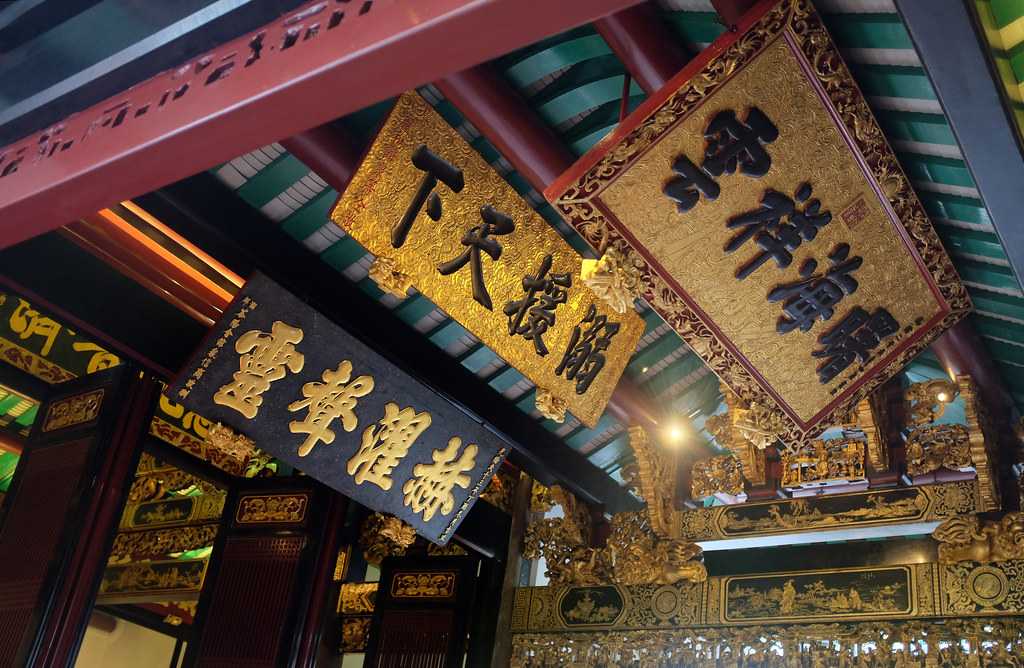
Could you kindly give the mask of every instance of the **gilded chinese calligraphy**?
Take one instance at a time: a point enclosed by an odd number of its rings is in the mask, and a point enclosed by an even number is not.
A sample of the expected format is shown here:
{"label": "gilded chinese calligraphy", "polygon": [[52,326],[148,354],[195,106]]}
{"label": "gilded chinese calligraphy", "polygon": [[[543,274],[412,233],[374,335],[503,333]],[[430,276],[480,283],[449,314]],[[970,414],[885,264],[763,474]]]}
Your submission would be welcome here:
{"label": "gilded chinese calligraphy", "polygon": [[[564,371],[567,379],[576,381],[575,391],[578,395],[586,392],[605,364],[604,354],[620,327],[619,323],[609,322],[606,315],[598,315],[595,305],[591,305],[584,319],[575,327],[561,362],[555,372],[560,376]],[[583,325],[590,325],[584,332]]]}
{"label": "gilded chinese calligraphy", "polygon": [[343,360],[335,370],[326,369],[322,375],[323,383],[315,382],[305,383],[302,388],[303,399],[288,404],[288,411],[294,412],[305,408],[309,409],[306,418],[301,421],[291,421],[288,428],[292,433],[309,435],[298,449],[298,456],[307,456],[318,443],[331,444],[335,438],[335,433],[330,427],[334,420],[340,418],[345,431],[350,432],[356,428],[358,419],[354,411],[358,398],[368,394],[374,389],[374,379],[367,375],[360,376],[350,382],[352,367],[351,361]]}
{"label": "gilded chinese calligraphy", "polygon": [[490,235],[506,235],[515,230],[515,223],[510,217],[489,205],[485,205],[479,210],[483,223],[473,227],[464,234],[460,243],[467,247],[465,251],[451,260],[439,264],[437,268],[440,274],[447,276],[459,271],[468,263],[471,265],[471,275],[474,300],[489,310],[493,310],[492,302],[483,277],[481,251],[486,252],[495,262],[501,257],[502,245]]}
{"label": "gilded chinese calligraphy", "polygon": [[553,257],[549,253],[544,259],[536,275],[523,277],[522,284],[526,296],[519,300],[509,301],[504,308],[504,312],[508,318],[509,335],[522,335],[524,339],[532,341],[538,355],[547,355],[549,351],[542,337],[555,323],[555,311],[558,305],[566,302],[568,289],[572,284],[572,276],[568,273],[548,273],[552,267]]}
{"label": "gilded chinese calligraphy", "polygon": [[469,444],[459,453],[462,443],[460,437],[451,437],[445,450],[435,450],[432,455],[433,463],[416,465],[413,469],[413,477],[403,485],[404,504],[410,507],[414,513],[422,512],[423,520],[428,523],[439,510],[442,515],[449,515],[455,507],[455,499],[452,490],[457,485],[464,489],[468,488],[472,478],[464,473],[473,469],[478,448],[476,444]]}
{"label": "gilded chinese calligraphy", "polygon": [[287,370],[297,374],[304,367],[304,356],[295,350],[295,345],[303,339],[303,331],[279,321],[274,321],[270,334],[257,330],[252,330],[240,336],[235,345],[236,352],[240,353],[239,370],[233,374],[233,382],[224,385],[212,396],[215,403],[232,408],[251,420],[256,416],[263,401],[262,394],[270,388],[271,383],[284,377]]}
{"label": "gilded chinese calligraphy", "polygon": [[406,455],[414,442],[430,425],[433,418],[426,412],[417,413],[414,408],[409,407],[399,410],[397,404],[390,402],[385,405],[385,414],[378,424],[368,427],[363,434],[360,448],[347,462],[347,470],[358,485],[368,481],[387,491],[392,487],[391,472]]}

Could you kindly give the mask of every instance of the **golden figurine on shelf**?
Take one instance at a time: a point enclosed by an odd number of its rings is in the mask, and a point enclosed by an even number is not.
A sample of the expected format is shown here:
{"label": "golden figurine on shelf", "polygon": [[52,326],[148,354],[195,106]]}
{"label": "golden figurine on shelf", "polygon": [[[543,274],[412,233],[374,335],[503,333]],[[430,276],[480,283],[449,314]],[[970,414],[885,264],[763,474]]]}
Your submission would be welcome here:
{"label": "golden figurine on shelf", "polygon": [[782,469],[782,487],[794,487],[809,483],[823,483],[835,481],[862,480],[865,476],[864,460],[865,456],[864,440],[848,439],[814,440],[792,450],[786,450],[781,453]]}
{"label": "golden figurine on shelf", "polygon": [[970,448],[970,432],[965,426],[956,424],[945,424],[919,427],[911,432],[906,440],[907,471],[912,476],[922,475],[944,468],[952,470],[959,470],[972,466]]}
{"label": "golden figurine on shelf", "polygon": [[734,455],[723,455],[701,460],[694,463],[691,473],[691,493],[693,499],[703,499],[719,493],[736,496],[743,493],[744,489],[742,470],[739,460]]}
{"label": "golden figurine on shelf", "polygon": [[935,529],[931,536],[939,543],[939,563],[950,564],[966,561],[986,563],[1024,559],[1024,512],[1009,512],[1001,520],[983,522],[975,515],[960,516],[946,520]]}

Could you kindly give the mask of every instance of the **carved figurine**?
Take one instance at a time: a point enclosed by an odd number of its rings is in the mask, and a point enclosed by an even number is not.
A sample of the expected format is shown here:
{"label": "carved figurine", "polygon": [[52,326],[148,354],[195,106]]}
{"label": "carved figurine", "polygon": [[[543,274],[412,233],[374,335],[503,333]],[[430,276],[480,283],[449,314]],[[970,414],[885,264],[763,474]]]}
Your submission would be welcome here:
{"label": "carved figurine", "polygon": [[939,561],[946,564],[968,561],[985,563],[1024,559],[1024,512],[1010,512],[998,521],[981,522],[976,515],[962,516],[949,519],[936,528],[932,535],[935,540],[939,542]]}

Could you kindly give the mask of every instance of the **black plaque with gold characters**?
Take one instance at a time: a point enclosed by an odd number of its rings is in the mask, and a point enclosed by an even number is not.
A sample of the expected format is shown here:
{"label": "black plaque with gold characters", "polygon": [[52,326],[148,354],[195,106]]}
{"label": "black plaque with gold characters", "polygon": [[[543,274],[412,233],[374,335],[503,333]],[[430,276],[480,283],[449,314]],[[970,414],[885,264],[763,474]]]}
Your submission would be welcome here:
{"label": "black plaque with gold characters", "polygon": [[323,316],[259,273],[250,279],[166,394],[172,400],[215,421],[228,424],[255,441],[257,446],[370,508],[396,515],[416,528],[421,535],[438,544],[446,544],[508,452],[498,438],[456,406],[381,357]]}

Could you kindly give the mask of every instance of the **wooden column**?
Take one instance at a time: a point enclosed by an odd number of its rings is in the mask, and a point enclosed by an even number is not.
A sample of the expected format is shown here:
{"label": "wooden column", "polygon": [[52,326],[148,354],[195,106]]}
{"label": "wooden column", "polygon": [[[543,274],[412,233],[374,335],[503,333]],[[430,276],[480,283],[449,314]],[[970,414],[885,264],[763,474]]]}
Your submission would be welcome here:
{"label": "wooden column", "polygon": [[595,28],[645,92],[649,94],[659,89],[687,63],[689,56],[660,15],[659,9],[652,3],[644,3],[629,8],[595,21]]}
{"label": "wooden column", "polygon": [[0,531],[0,570],[4,575],[0,588],[0,666],[65,666],[72,663],[88,622],[95,593],[139,453],[139,446],[156,392],[156,382],[125,365],[54,386],[44,401],[11,486]]}
{"label": "wooden column", "polygon": [[337,547],[337,529],[343,508],[333,492],[307,478],[245,480],[231,489],[197,611],[196,626],[201,629],[200,639],[186,650],[186,665],[201,667],[243,666],[272,668],[313,665]]}

